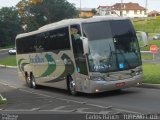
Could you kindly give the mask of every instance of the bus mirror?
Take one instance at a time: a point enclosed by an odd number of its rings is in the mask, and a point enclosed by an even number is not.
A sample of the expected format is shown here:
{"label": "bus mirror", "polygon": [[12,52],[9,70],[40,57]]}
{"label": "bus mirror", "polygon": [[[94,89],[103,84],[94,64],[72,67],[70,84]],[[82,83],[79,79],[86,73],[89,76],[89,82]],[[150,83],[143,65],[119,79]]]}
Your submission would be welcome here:
{"label": "bus mirror", "polygon": [[146,33],[142,31],[138,31],[136,32],[138,40],[139,41],[140,47],[144,47],[148,45],[148,38]]}
{"label": "bus mirror", "polygon": [[88,42],[88,38],[84,37],[80,37],[80,39],[81,39],[83,43],[83,48],[85,56],[87,54],[89,54]]}

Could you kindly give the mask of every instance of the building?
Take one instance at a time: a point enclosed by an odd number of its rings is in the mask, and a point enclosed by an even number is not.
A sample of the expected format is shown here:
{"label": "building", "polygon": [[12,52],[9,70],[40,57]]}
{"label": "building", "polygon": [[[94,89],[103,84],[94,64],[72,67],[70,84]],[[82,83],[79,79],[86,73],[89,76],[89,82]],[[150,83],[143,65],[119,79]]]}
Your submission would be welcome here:
{"label": "building", "polygon": [[154,10],[148,13],[148,17],[153,17],[160,16],[160,12]]}
{"label": "building", "polygon": [[104,15],[102,16],[107,15],[114,15],[112,14],[120,16],[121,15],[128,17],[132,17],[130,18],[137,17],[147,17],[146,13],[146,9],[138,4],[139,3],[135,3],[129,2],[131,3],[124,3],[120,4],[122,3],[117,3],[111,6],[99,6],[97,9],[97,13],[100,15]]}
{"label": "building", "polygon": [[111,11],[111,7],[113,6],[99,6],[97,9],[97,14],[103,16],[112,14]]}
{"label": "building", "polygon": [[134,3],[130,2],[128,3],[124,3],[120,4],[122,3],[117,3],[112,6],[112,10],[113,10],[119,15],[125,16],[133,18],[136,17],[147,17],[146,10],[145,8],[141,6],[137,3]]}
{"label": "building", "polygon": [[96,13],[96,11],[92,8],[80,8],[82,9],[78,9],[79,13],[79,17],[84,18],[93,17]]}

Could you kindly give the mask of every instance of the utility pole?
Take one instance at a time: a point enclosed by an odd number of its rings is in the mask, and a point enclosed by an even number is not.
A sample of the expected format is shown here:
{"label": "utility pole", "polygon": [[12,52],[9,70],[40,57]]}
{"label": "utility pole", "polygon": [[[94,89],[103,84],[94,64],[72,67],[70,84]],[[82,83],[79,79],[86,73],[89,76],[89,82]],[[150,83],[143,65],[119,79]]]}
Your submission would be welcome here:
{"label": "utility pole", "polygon": [[146,11],[145,9],[145,13],[147,16],[147,10],[148,4],[148,0],[146,0],[145,7]]}
{"label": "utility pole", "polygon": [[123,0],[121,0],[121,5],[120,16],[123,16]]}
{"label": "utility pole", "polygon": [[80,1],[80,12],[81,10],[81,0]]}

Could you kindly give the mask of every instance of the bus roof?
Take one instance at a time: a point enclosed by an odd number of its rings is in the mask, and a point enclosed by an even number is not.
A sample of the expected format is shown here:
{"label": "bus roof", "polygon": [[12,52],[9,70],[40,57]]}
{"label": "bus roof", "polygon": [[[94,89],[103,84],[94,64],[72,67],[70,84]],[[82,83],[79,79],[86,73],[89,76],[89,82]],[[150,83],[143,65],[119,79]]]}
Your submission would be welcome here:
{"label": "bus roof", "polygon": [[97,16],[99,17],[95,17],[84,19],[80,18],[74,19],[68,19],[62,20],[58,22],[53,23],[45,25],[39,28],[38,30],[30,32],[17,35],[16,39],[19,38],[25,37],[33,35],[44,32],[51,30],[54,30],[55,29],[64,27],[75,24],[87,23],[91,22],[95,22],[107,20],[121,20],[130,19],[126,17],[122,17],[106,16]]}

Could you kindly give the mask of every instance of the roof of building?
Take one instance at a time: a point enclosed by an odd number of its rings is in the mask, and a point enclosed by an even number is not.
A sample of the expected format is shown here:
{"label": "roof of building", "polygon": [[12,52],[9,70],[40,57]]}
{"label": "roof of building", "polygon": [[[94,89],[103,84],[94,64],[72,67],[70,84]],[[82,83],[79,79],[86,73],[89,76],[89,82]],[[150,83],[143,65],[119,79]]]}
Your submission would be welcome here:
{"label": "roof of building", "polygon": [[137,3],[134,3],[130,2],[128,3],[124,3],[120,4],[122,3],[117,3],[112,6],[113,9],[117,10],[121,10],[121,5],[122,7],[122,9],[125,10],[145,10],[145,8],[141,6]]}
{"label": "roof of building", "polygon": [[97,9],[102,8],[111,8],[113,6],[101,6],[99,5]]}
{"label": "roof of building", "polygon": [[160,14],[160,12],[155,10],[154,10],[150,12],[149,11],[148,15],[153,14]]}

